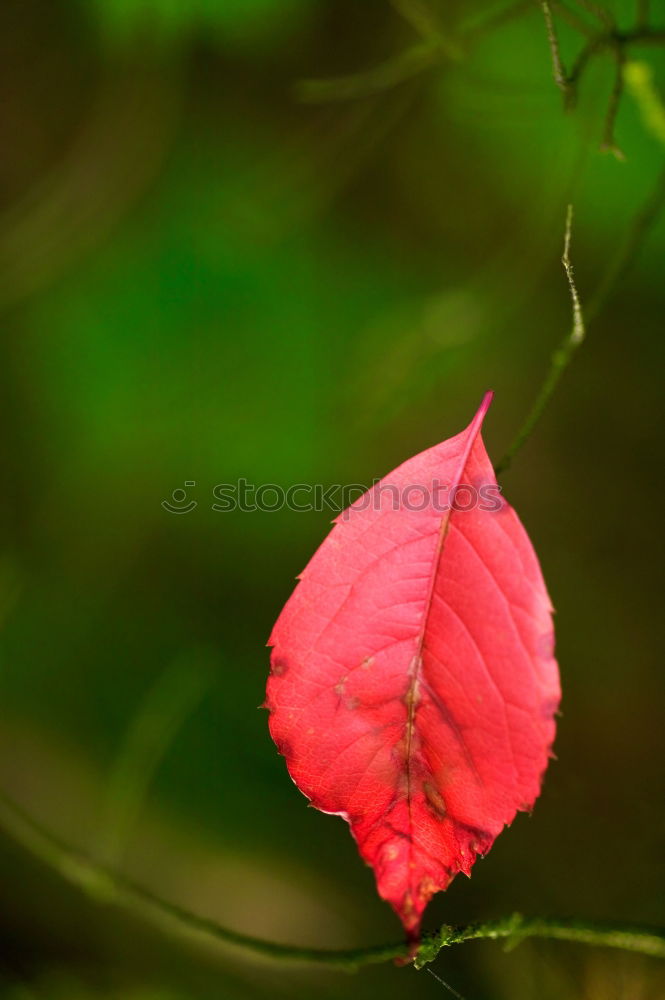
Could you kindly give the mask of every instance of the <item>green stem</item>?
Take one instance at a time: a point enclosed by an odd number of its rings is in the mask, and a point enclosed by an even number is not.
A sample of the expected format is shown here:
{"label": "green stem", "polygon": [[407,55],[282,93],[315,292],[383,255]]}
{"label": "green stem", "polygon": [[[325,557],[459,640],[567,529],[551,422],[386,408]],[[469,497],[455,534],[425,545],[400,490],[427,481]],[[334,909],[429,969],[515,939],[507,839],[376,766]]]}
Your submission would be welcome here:
{"label": "green stem", "polygon": [[517,453],[531,436],[570,361],[584,339],[585,330],[604,308],[621,279],[632,264],[649,229],[665,203],[665,170],[663,170],[653,191],[633,220],[626,237],[611,261],[584,311],[584,322],[577,292],[572,277],[572,269],[568,255],[570,236],[570,214],[567,221],[564,255],[562,259],[568,280],[573,304],[573,323],[553,355],[546,377],[526,418],[505,454],[495,468],[496,476],[506,471]]}
{"label": "green stem", "polygon": [[361,965],[408,957],[408,946],[402,942],[368,948],[335,950],[298,947],[265,940],[233,930],[211,919],[199,916],[176,904],[162,898],[62,841],[34,819],[6,793],[0,791],[0,827],[27,851],[71,885],[75,886],[95,903],[123,908],[151,924],[177,937],[233,947],[263,958],[294,963],[320,964],[353,970]]}
{"label": "green stem", "polygon": [[587,945],[607,947],[630,951],[665,959],[665,931],[640,927],[613,927],[605,924],[555,918],[525,917],[517,913],[509,917],[481,923],[459,926],[445,926],[422,942],[414,963],[418,969],[436,958],[442,948],[476,939],[507,939],[516,944],[529,937],[563,940]]}
{"label": "green stem", "polygon": [[[403,942],[353,949],[334,950],[291,946],[243,934],[165,900],[126,878],[97,863],[79,851],[64,843],[40,825],[6,794],[0,791],[0,824],[13,839],[71,884],[77,887],[96,903],[122,907],[153,925],[179,937],[228,946],[267,960],[325,966],[352,972],[362,966],[396,960],[404,963],[410,959],[409,945]],[[474,939],[510,939],[516,943],[527,937],[549,938],[631,951],[654,957],[665,958],[665,931],[645,928],[613,926],[552,918],[527,918],[516,914],[508,918],[456,927],[444,925],[438,932],[425,938],[413,959],[415,967],[420,968],[434,960],[442,948]]]}

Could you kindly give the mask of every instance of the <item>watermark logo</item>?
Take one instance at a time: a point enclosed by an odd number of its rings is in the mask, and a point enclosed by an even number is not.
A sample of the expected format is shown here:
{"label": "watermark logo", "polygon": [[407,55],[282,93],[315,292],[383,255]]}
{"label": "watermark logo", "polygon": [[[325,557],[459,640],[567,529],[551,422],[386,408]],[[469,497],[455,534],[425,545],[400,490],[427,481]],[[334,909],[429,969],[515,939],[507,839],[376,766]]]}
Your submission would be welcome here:
{"label": "watermark logo", "polygon": [[196,481],[189,480],[184,482],[184,488],[176,488],[171,495],[171,500],[161,500],[161,506],[170,513],[181,514],[192,512],[198,505],[197,501],[187,499],[187,490],[196,487]]}
{"label": "watermark logo", "polygon": [[[242,478],[233,483],[219,483],[212,487],[208,503],[209,509],[217,513],[242,512],[273,512],[284,510],[299,512],[329,512],[344,520],[351,516],[352,512],[367,510],[421,512],[427,510],[442,514],[448,511],[467,512],[474,510],[497,513],[502,508],[501,487],[494,482],[474,484],[464,482],[453,484],[435,479],[427,483],[409,483],[400,485],[375,479],[369,488],[363,484],[325,484],[298,483],[287,487],[273,483],[256,484]],[[183,487],[175,488],[170,499],[160,501],[164,511],[175,514],[190,513],[199,506],[199,501],[192,498],[190,491],[197,487],[196,480],[186,480]]]}

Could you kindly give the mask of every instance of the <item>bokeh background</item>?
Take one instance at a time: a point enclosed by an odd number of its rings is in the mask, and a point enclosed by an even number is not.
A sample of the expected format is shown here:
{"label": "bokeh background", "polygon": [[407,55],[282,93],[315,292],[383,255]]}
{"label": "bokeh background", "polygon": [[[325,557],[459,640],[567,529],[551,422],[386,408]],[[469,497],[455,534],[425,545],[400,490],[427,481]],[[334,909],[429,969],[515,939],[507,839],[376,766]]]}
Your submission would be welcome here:
{"label": "bokeh background", "polygon": [[[650,94],[620,96],[615,135],[625,159],[601,150],[616,65],[610,49],[596,52],[583,70],[576,109],[564,113],[538,4],[327,0],[4,0],[0,8],[0,405],[2,409],[0,785],[55,834],[193,911],[277,941],[339,947],[397,940],[401,933],[341,821],[307,809],[269,738],[262,703],[268,663],[265,639],[300,570],[328,530],[332,512],[216,512],[212,490],[218,483],[364,483],[465,426],[487,387],[497,392],[484,436],[497,460],[520,426],[570,320],[570,300],[560,264],[566,203],[574,202],[573,256],[582,301],[590,300],[663,171],[665,65],[659,44],[631,45],[626,55],[653,68]],[[428,910],[427,926],[523,911],[665,925],[664,676],[661,653],[663,277],[664,219],[654,222],[533,435],[501,482],[535,541],[556,608],[564,697],[556,754],[533,817],[520,816],[468,880],[461,877]],[[428,973],[385,966],[348,974],[284,966],[172,939],[127,913],[87,898],[7,832],[0,836],[0,994],[12,1000],[435,996],[445,991]],[[433,968],[469,1000],[655,998],[665,996],[665,973],[657,961],[554,943],[524,944],[508,954],[487,941],[451,950]],[[589,5],[554,5],[564,61],[570,66],[588,34],[606,30]],[[423,58],[414,18],[425,9],[439,18],[444,54]],[[627,31],[644,5],[627,2],[605,7]],[[184,483],[196,509],[175,515],[162,507]],[[298,81],[359,73],[361,77],[321,88]],[[647,23],[664,28],[656,4]]]}

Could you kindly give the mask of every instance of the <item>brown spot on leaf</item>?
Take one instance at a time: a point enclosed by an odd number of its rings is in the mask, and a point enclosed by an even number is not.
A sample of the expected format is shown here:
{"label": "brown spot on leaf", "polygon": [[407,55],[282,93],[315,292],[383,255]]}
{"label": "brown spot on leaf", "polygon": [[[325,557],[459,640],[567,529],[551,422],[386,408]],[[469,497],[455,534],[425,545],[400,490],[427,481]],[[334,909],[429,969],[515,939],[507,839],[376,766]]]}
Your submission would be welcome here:
{"label": "brown spot on leaf", "polygon": [[427,804],[437,818],[442,819],[446,817],[447,813],[445,803],[442,796],[433,784],[427,781],[423,783],[423,790]]}
{"label": "brown spot on leaf", "polygon": [[410,890],[405,893],[403,898],[401,907],[402,911],[407,918],[411,918],[414,916],[415,912],[412,895]]}
{"label": "brown spot on leaf", "polygon": [[283,676],[287,672],[289,665],[285,659],[280,657],[274,657],[271,663],[271,674],[275,676]]}
{"label": "brown spot on leaf", "polygon": [[333,690],[339,696],[344,695],[346,682],[348,679],[348,675],[343,675],[338,681]]}
{"label": "brown spot on leaf", "polygon": [[439,890],[440,886],[430,877],[428,876],[423,878],[419,884],[417,891],[418,895],[422,901],[427,902],[433,894]]}

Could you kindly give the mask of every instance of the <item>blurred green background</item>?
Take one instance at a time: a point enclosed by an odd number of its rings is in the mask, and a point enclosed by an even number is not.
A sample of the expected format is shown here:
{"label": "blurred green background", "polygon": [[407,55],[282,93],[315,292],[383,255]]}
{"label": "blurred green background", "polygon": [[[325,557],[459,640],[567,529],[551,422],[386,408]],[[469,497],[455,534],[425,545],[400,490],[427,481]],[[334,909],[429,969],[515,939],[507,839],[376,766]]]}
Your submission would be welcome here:
{"label": "blurred green background", "polygon": [[[539,4],[324,0],[5,0],[0,8],[0,269],[3,546],[0,555],[0,784],[49,829],[174,901],[245,931],[285,942],[340,947],[400,939],[398,921],[378,896],[343,822],[307,809],[269,738],[262,703],[268,663],[265,639],[300,570],[330,527],[331,512],[215,512],[212,491],[217,483],[365,483],[466,425],[487,387],[497,392],[484,437],[497,461],[521,423],[570,320],[570,300],[560,264],[566,203],[574,202],[573,258],[582,301],[590,298],[663,170],[664,55],[658,44],[631,45],[626,53],[654,70],[651,117],[630,92],[621,96],[615,128],[624,160],[600,150],[616,70],[611,50],[597,51],[583,71],[576,108],[566,115],[554,78]],[[502,481],[534,540],[555,605],[564,696],[556,754],[533,818],[520,816],[483,863],[430,905],[427,927],[523,911],[665,925],[664,678],[660,645],[662,537],[663,259],[665,224],[655,221],[531,439]],[[428,973],[385,966],[348,974],[285,966],[175,941],[130,915],[87,899],[8,836],[0,836],[0,995],[15,1000],[110,997],[145,1000],[200,998],[435,996],[445,991]],[[665,973],[657,961],[554,943],[524,944],[508,954],[485,941],[451,950],[433,967],[468,1000],[659,998],[665,995]],[[449,53],[403,81],[404,53],[420,43],[412,18],[422,8],[438,17]],[[604,25],[586,4],[570,1],[554,11],[566,65]],[[298,81],[367,71],[387,60],[388,72],[354,81],[316,103]],[[195,510],[175,515],[161,507],[187,480]],[[605,7],[627,31],[644,5],[627,1]],[[665,27],[654,3],[653,27]]]}

